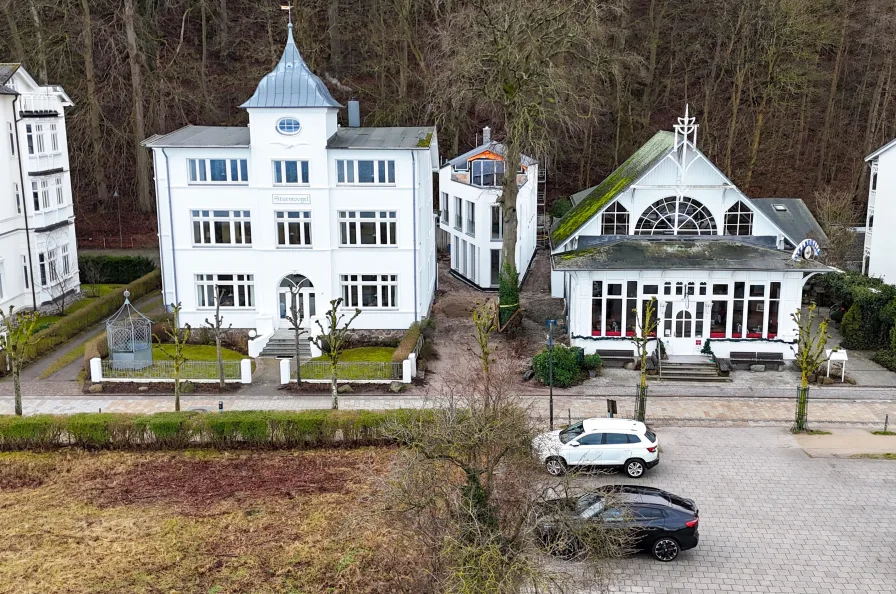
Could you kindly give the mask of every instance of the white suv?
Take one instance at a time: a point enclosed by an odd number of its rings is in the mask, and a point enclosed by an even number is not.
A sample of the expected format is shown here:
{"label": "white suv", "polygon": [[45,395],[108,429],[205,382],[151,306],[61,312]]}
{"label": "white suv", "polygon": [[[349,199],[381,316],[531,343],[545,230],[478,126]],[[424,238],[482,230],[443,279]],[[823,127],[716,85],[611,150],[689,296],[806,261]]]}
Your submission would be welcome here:
{"label": "white suv", "polygon": [[641,477],[646,470],[657,465],[659,461],[659,446],[657,436],[641,422],[625,419],[591,418],[562,429],[542,434],[533,440],[533,448],[540,460],[545,463],[548,473],[555,476],[563,474],[569,466],[611,467],[623,468],[628,476],[634,478]]}

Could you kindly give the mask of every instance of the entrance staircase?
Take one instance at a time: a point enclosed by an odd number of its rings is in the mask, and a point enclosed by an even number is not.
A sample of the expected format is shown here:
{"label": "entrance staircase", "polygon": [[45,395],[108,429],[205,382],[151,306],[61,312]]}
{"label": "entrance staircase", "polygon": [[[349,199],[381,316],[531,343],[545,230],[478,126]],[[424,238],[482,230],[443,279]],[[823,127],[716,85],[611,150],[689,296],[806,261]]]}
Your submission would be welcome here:
{"label": "entrance staircase", "polygon": [[[264,357],[295,357],[295,336],[293,330],[277,330],[264,347],[259,356]],[[310,346],[307,339],[307,334],[302,334],[300,341],[300,355],[303,361],[308,361],[311,357],[311,353]]]}
{"label": "entrance staircase", "polygon": [[731,378],[720,375],[716,364],[703,357],[677,357],[673,356],[666,360],[662,360],[658,379],[668,381],[682,381],[706,383],[711,382],[730,382]]}

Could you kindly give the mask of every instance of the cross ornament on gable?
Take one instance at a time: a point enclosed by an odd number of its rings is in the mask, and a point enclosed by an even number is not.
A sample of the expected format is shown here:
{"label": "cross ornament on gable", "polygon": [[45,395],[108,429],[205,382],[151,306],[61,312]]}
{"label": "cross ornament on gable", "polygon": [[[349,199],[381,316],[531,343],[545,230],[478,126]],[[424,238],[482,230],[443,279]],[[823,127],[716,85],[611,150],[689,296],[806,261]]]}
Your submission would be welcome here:
{"label": "cross ornament on gable", "polygon": [[696,148],[697,136],[697,130],[699,126],[696,122],[696,117],[689,116],[689,106],[687,103],[684,117],[677,118],[677,123],[674,127],[675,137],[675,147],[678,148],[685,140],[689,140]]}
{"label": "cross ornament on gable", "polygon": [[293,8],[291,2],[290,2],[285,5],[280,5],[280,9],[288,12],[288,19],[289,25],[292,25],[291,15],[291,11]]}

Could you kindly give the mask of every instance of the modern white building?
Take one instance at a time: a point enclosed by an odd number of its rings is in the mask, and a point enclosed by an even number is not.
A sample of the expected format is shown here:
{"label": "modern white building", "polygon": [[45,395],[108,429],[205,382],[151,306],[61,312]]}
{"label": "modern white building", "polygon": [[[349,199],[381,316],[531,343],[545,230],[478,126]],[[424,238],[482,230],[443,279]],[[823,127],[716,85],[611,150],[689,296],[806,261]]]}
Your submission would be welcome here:
{"label": "modern white building", "polygon": [[5,311],[11,304],[17,308],[48,309],[78,293],[80,289],[66,130],[65,108],[74,105],[61,87],[39,85],[19,63],[0,63],[0,130],[4,138],[0,145],[0,305]]}
{"label": "modern white building", "polygon": [[699,355],[709,341],[714,355],[727,358],[731,352],[776,353],[793,360],[797,329],[790,315],[800,308],[804,283],[811,275],[832,270],[815,259],[827,239],[801,199],[749,199],[696,147],[697,125],[686,113],[672,132],[660,131],[600,184],[573,196],[574,208],[552,228],[552,295],[567,298],[569,332],[572,345],[584,347],[587,351],[636,349],[630,338],[640,332],[646,304],[655,297],[658,302],[658,335],[671,355]]}
{"label": "modern white building", "polygon": [[[449,237],[451,271],[480,288],[491,289],[499,287],[503,232],[502,212],[498,201],[505,171],[505,146],[492,140],[489,127],[483,129],[483,144],[446,162],[439,170],[439,226]],[[519,189],[517,201],[518,235],[516,246],[516,268],[522,283],[536,250],[538,215],[537,211],[538,165],[535,160],[524,155],[516,172]]]}
{"label": "modern white building", "polygon": [[397,128],[360,128],[356,102],[349,105],[349,126],[341,128],[336,119],[341,106],[331,95],[322,81],[307,68],[295,44],[290,26],[286,48],[276,68],[262,79],[253,95],[241,107],[248,111],[249,127],[189,126],[143,142],[153,151],[164,297],[165,303],[182,303],[181,321],[198,327],[220,301],[225,324],[254,331],[258,338],[250,341],[250,355],[258,355],[276,331],[292,327],[287,318],[295,301],[304,327],[314,328],[332,300],[342,296],[345,311],[363,310],[352,326],[359,330],[402,330],[429,314],[436,281],[432,180],[438,163],[435,127]]}
{"label": "modern white building", "polygon": [[[879,277],[891,284],[896,283],[896,234],[888,232],[888,223],[896,223],[896,183],[896,138],[865,158],[870,168],[869,192],[864,239],[864,248],[862,272],[870,276]],[[883,231],[875,232],[881,225],[875,225],[875,221],[884,223]],[[876,200],[878,195],[882,197],[881,201]]]}

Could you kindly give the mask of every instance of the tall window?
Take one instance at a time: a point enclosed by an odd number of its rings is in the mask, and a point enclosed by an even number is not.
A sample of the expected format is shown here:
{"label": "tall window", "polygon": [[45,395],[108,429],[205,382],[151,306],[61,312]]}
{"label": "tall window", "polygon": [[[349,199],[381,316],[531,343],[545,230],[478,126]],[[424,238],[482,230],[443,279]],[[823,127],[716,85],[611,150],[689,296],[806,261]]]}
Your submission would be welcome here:
{"label": "tall window", "polygon": [[625,325],[626,336],[635,336],[636,330],[636,316],[635,312],[637,308],[638,281],[627,281],[626,296]]}
{"label": "tall window", "polygon": [[339,275],[342,289],[343,307],[360,308],[394,308],[398,306],[397,300],[398,288],[397,275],[381,274],[352,274],[348,275]]}
{"label": "tall window", "polygon": [[49,151],[46,150],[47,142],[46,144],[44,125],[42,124],[26,124],[26,141],[29,155],[45,154]]}
{"label": "tall window", "polygon": [[59,146],[57,128],[57,124],[53,123],[49,124],[49,128],[50,148],[51,152],[59,152]]}
{"label": "tall window", "polygon": [[762,284],[756,285],[751,284],[749,287],[749,297],[747,307],[747,338],[761,338],[763,333],[764,307],[766,285]]}
{"label": "tall window", "polygon": [[726,235],[752,235],[753,212],[741,201],[739,201],[726,212],[725,219],[725,226],[724,231]]}
{"label": "tall window", "polygon": [[734,282],[734,298],[733,309],[732,332],[731,334],[732,338],[742,338],[744,334],[744,330],[743,326],[744,320],[744,312],[745,304],[744,300],[745,294],[745,282]]}
{"label": "tall window", "polygon": [[463,211],[462,213],[463,203],[462,199],[458,197],[454,197],[454,228],[461,231],[462,227]]}
{"label": "tall window", "polygon": [[484,160],[485,159],[472,161],[472,183],[477,186],[490,187],[498,186],[503,183],[504,171],[504,161]]}
{"label": "tall window", "polygon": [[375,160],[337,160],[337,182],[341,184],[395,184],[395,161]]}
{"label": "tall window", "polygon": [[311,211],[288,211],[286,212],[276,212],[277,240],[279,246],[311,246],[312,242],[311,225]]}
{"label": "tall window", "polygon": [[494,241],[502,240],[503,236],[503,224],[501,207],[498,203],[491,206],[491,240]]}
{"label": "tall window", "polygon": [[8,131],[9,142],[11,154],[14,158],[16,154],[16,148],[14,130],[12,123],[7,123]]}
{"label": "tall window", "polygon": [[607,288],[606,311],[606,336],[620,336],[622,329],[623,308],[622,291],[622,283],[608,283]]}
{"label": "tall window", "polygon": [[301,161],[293,160],[275,160],[273,163],[274,185],[304,185],[309,184],[309,162],[305,160]]}
{"label": "tall window", "polygon": [[593,281],[592,286],[592,322],[591,326],[592,332],[592,336],[601,336],[603,325],[603,281]]}
{"label": "tall window", "polygon": [[230,308],[250,308],[255,306],[254,293],[254,274],[198,274],[196,278],[197,307],[204,308],[215,307],[217,298],[220,294],[220,306]]}
{"label": "tall window", "polygon": [[448,225],[449,213],[449,195],[445,192],[441,192],[440,195],[439,210],[440,208],[440,223]]}
{"label": "tall window", "polygon": [[768,338],[776,338],[778,331],[778,323],[780,303],[781,293],[781,282],[771,282],[770,285],[768,318],[767,335]]}
{"label": "tall window", "polygon": [[602,229],[601,233],[604,235],[627,235],[629,232],[629,212],[619,202],[615,202],[602,214]]}
{"label": "tall window", "polygon": [[250,211],[224,211],[192,210],[193,240],[196,245],[206,244],[221,245],[234,244],[247,245],[252,243]]}
{"label": "tall window", "polygon": [[23,255],[22,258],[23,271],[24,285],[25,289],[30,289],[30,279],[28,262],[27,257]]}
{"label": "tall window", "polygon": [[47,251],[47,269],[50,283],[56,283],[59,279],[59,271],[57,259],[58,257],[58,248],[54,248]]}
{"label": "tall window", "polygon": [[188,159],[189,183],[230,184],[240,184],[248,182],[248,166],[247,159]]}
{"label": "tall window", "polygon": [[13,182],[13,186],[16,206],[17,213],[22,214],[21,194],[19,185],[17,182]]}
{"label": "tall window", "polygon": [[56,198],[56,202],[57,206],[63,205],[64,201],[64,193],[63,188],[62,177],[58,176],[52,179],[53,190]]}
{"label": "tall window", "polygon": [[689,311],[684,310],[677,313],[675,321],[675,337],[680,338],[688,338],[692,337],[693,320],[692,315]]}
{"label": "tall window", "polygon": [[490,262],[491,284],[492,287],[498,287],[500,279],[501,257],[501,249],[492,249],[490,252]]}
{"label": "tall window", "polygon": [[397,245],[397,211],[339,211],[340,245]]}
{"label": "tall window", "polygon": [[[51,193],[50,180],[45,179],[31,181],[34,210],[37,211],[46,210],[51,207]],[[53,185],[56,186],[55,180]]]}
{"label": "tall window", "polygon": [[679,200],[674,197],[668,197],[658,201],[647,208],[638,221],[635,230],[635,235],[711,235],[716,233],[716,224],[709,211],[700,202],[688,197],[683,197]]}
{"label": "tall window", "polygon": [[61,247],[62,261],[62,272],[65,277],[68,277],[71,273],[70,261],[69,254],[69,246],[66,244]]}
{"label": "tall window", "polygon": [[48,277],[47,278],[46,261],[46,256],[43,252],[38,254],[39,262],[39,274],[41,286],[46,286]]}
{"label": "tall window", "polygon": [[475,214],[475,203],[468,201],[467,202],[466,233],[471,236],[475,236],[476,231]]}
{"label": "tall window", "polygon": [[[713,284],[712,289],[713,301],[711,302],[710,321],[710,338],[726,338],[728,319],[728,308],[729,302],[728,300],[729,284]],[[717,296],[721,300],[715,300]]]}

